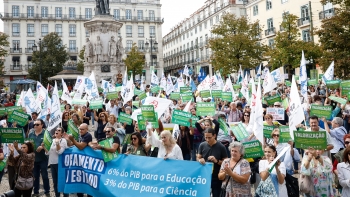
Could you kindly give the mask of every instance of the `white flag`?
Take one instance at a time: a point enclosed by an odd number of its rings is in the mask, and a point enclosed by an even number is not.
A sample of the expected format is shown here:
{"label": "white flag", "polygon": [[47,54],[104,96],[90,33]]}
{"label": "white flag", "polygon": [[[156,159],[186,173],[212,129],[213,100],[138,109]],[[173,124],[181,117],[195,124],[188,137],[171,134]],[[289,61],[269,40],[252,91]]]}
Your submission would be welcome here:
{"label": "white flag", "polygon": [[57,86],[57,84],[55,80],[55,84],[53,92],[51,99],[51,111],[49,124],[47,126],[47,130],[50,131],[60,124],[62,120],[62,113],[60,107],[60,103],[58,91]]}
{"label": "white flag", "polygon": [[325,83],[329,80],[333,80],[334,78],[334,61],[332,61],[331,65],[330,65],[322,77],[323,84],[324,83]]}
{"label": "white flag", "polygon": [[263,84],[264,94],[267,94],[265,93],[272,91],[275,87],[276,89],[277,85],[270,73],[268,69],[265,75]]}
{"label": "white flag", "polygon": [[122,83],[123,87],[124,86],[127,84],[128,80],[127,68],[125,68],[125,71]]}
{"label": "white flag", "polygon": [[46,96],[48,93],[47,89],[38,81],[37,82],[37,87],[36,85],[37,92],[37,96],[36,101],[41,108],[42,101],[43,102],[45,100]]}
{"label": "white flag", "polygon": [[306,61],[304,56],[304,52],[302,50],[302,57],[300,67],[300,76],[299,74],[300,88],[301,94],[303,97],[305,102],[308,102],[307,84],[307,78],[306,65]]}
{"label": "white flag", "polygon": [[178,84],[177,88],[179,88],[176,90],[180,91],[180,88],[185,86],[184,80],[182,74],[180,74],[180,75],[177,79],[177,86]]}
{"label": "white flag", "polygon": [[[145,90],[144,83],[144,78],[142,75],[141,79],[140,90],[143,91]],[[158,77],[157,78],[158,80]]]}
{"label": "white flag", "polygon": [[160,87],[164,89],[165,90],[166,89],[167,81],[166,77],[165,76],[163,71],[162,76],[160,83]]}
{"label": "white flag", "polygon": [[36,100],[33,94],[31,89],[29,88],[25,95],[24,94],[24,98],[23,101],[22,106],[26,108],[26,112],[27,114],[31,114],[33,112],[37,112],[38,114],[41,110],[41,108],[36,101]]}
{"label": "white flag", "polygon": [[199,91],[206,90],[210,90],[211,85],[211,81],[212,82],[210,77],[207,75],[205,79],[198,85],[197,90]]}
{"label": "white flag", "polygon": [[166,83],[167,81],[166,86],[166,94],[168,95],[175,90],[174,87],[173,82],[172,84],[172,80],[170,76],[171,75],[168,75],[167,79]]}
{"label": "white flag", "polygon": [[269,72],[269,68],[268,67],[264,67],[264,69],[261,74],[261,79],[264,79],[267,72]]}
{"label": "white flag", "polygon": [[223,88],[224,84],[223,80],[219,71],[216,71],[216,76],[218,83],[218,84],[221,90]]}
{"label": "white flag", "polygon": [[257,78],[261,77],[261,70],[262,62],[259,66],[256,77]]}
{"label": "white flag", "polygon": [[256,98],[256,88],[255,83],[252,77],[250,80],[250,84],[248,85],[251,85],[252,89],[252,95],[250,101],[250,107],[251,111],[250,113],[249,126],[250,124],[252,128],[254,126],[255,118],[255,114]]}
{"label": "white flag", "polygon": [[61,98],[64,102],[64,100],[68,102],[66,103],[72,104],[72,98],[70,97],[70,93],[68,89],[66,84],[62,78],[62,83],[63,89]]}
{"label": "white flag", "polygon": [[88,76],[90,77],[85,79],[85,92],[87,93],[89,101],[90,100],[98,99],[99,97],[98,89],[97,86],[94,73],[93,70],[91,74],[92,75]]}
{"label": "white flag", "polygon": [[44,120],[48,114],[51,114],[51,102],[52,102],[50,97],[47,94],[46,97],[44,101],[43,102],[43,107],[38,117],[39,117],[39,118]]}
{"label": "white flag", "polygon": [[128,101],[132,100],[132,99],[134,95],[134,89],[133,76],[131,76],[129,81],[128,81],[126,86],[122,88],[122,93],[121,91],[122,96],[124,99],[123,105],[125,105]]}
{"label": "white flag", "polygon": [[[262,145],[264,144],[263,135],[263,114],[262,101],[261,86],[259,85],[256,93],[255,103],[254,124],[253,129],[255,137],[262,143]],[[259,83],[260,85],[260,77],[258,80],[258,85]]]}
{"label": "white flag", "polygon": [[284,81],[284,76],[281,74],[280,69],[280,68],[277,69],[271,72],[271,76],[273,77],[275,82],[278,83],[280,83]]}
{"label": "white flag", "polygon": [[157,76],[154,72],[154,70],[152,70],[151,75],[152,75],[151,78],[151,84],[155,86],[159,85],[159,80]]}
{"label": "white flag", "polygon": [[24,99],[25,91],[22,90],[19,98],[17,102],[17,105],[15,106],[24,106],[22,104]]}
{"label": "white flag", "polygon": [[241,89],[240,93],[241,92],[244,97],[248,100],[249,98],[249,90],[248,83],[247,74],[241,84],[242,85]]}
{"label": "white flag", "polygon": [[186,76],[190,76],[188,67],[186,64],[183,71],[184,76],[185,75]]}
{"label": "white flag", "polygon": [[222,88],[222,86],[221,88],[218,80],[216,76],[217,75],[213,75],[210,79],[211,80],[210,85],[210,89],[213,90],[221,90]]}
{"label": "white flag", "polygon": [[74,95],[73,99],[81,99],[85,88],[85,83],[81,83],[77,90],[76,91]]}
{"label": "white flag", "polygon": [[290,111],[289,122],[290,134],[292,138],[293,140],[294,138],[294,128],[304,120],[304,112],[301,104],[299,95],[297,87],[294,76],[293,74],[292,81],[290,94],[289,107],[289,113]]}
{"label": "white flag", "polygon": [[192,100],[192,98],[186,105],[184,109],[182,110],[185,112],[189,112]]}
{"label": "white flag", "polygon": [[173,128],[173,130],[172,135],[175,140],[176,142],[178,138],[180,134],[180,132],[179,125],[177,124],[175,124]]}
{"label": "white flag", "polygon": [[229,76],[226,80],[226,82],[222,90],[224,92],[232,92],[232,98],[234,101],[236,96],[233,88],[232,82]]}
{"label": "white flag", "polygon": [[75,90],[79,88],[80,84],[84,83],[86,77],[84,76],[77,76],[77,78],[74,88]]}

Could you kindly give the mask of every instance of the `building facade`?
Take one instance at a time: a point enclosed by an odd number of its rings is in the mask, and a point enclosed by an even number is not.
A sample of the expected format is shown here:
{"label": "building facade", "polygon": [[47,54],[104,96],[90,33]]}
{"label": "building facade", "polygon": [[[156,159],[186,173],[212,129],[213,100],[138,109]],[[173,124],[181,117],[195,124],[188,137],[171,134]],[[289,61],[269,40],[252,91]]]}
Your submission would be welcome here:
{"label": "building facade", "polygon": [[164,68],[165,72],[176,76],[181,72],[185,65],[188,65],[192,70],[195,77],[199,72],[200,68],[204,69],[205,73],[211,75],[213,72],[212,65],[208,62],[212,51],[207,46],[209,39],[213,37],[211,30],[213,26],[218,24],[223,14],[227,13],[231,13],[237,16],[245,16],[246,14],[245,9],[243,5],[243,1],[233,0],[207,0],[204,5],[190,16],[171,29],[171,31],[163,37],[163,48]]}
{"label": "building facade", "polygon": [[[13,80],[26,78],[29,69],[32,65],[31,59],[33,51],[31,47],[35,44],[38,45],[39,40],[51,32],[55,32],[61,37],[63,45],[66,45],[70,58],[71,62],[77,62],[80,51],[83,47],[89,34],[84,27],[84,23],[92,19],[95,14],[96,0],[59,0],[43,0],[39,1],[35,0],[4,0],[4,13],[1,13],[1,19],[4,23],[4,33],[8,34],[10,43],[9,52],[9,56],[5,58],[5,69],[6,73],[4,77],[5,84]],[[140,51],[145,54],[145,65],[143,70],[146,81],[150,81],[149,69],[162,70],[163,65],[162,54],[162,28],[163,20],[161,17],[161,7],[160,0],[110,0],[110,13],[115,19],[124,24],[117,35],[122,37],[125,53],[124,58],[126,57],[126,53],[129,52],[133,44],[136,43]],[[151,51],[145,49],[145,43],[150,42],[150,38],[158,44],[158,48]],[[141,77],[137,75],[136,79]]]}

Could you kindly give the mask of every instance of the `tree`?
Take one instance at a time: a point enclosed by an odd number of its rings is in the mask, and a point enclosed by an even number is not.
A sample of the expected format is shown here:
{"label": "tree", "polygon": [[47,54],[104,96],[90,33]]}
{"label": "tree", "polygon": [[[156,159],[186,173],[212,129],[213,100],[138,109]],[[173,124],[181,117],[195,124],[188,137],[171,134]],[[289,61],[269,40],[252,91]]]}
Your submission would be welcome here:
{"label": "tree", "polygon": [[300,33],[299,29],[297,25],[297,21],[298,17],[296,15],[288,14],[283,14],[283,21],[281,24],[282,31],[277,32],[273,45],[266,55],[270,57],[269,61],[269,65],[274,69],[284,66],[287,67],[288,75],[291,79],[292,71],[293,69],[300,66],[302,51],[304,51],[306,61],[307,60],[313,60],[315,64],[322,55],[322,51],[319,45],[316,44],[310,40],[308,43],[300,39]]}
{"label": "tree", "polygon": [[9,36],[7,34],[3,33],[0,32],[0,75],[1,75],[5,74],[4,67],[4,56],[5,58],[8,54],[8,49],[5,49],[9,47],[9,43],[8,38]]}
{"label": "tree", "polygon": [[326,51],[320,59],[320,63],[325,71],[333,60],[335,62],[334,67],[334,71],[335,75],[341,79],[350,79],[350,43],[349,44],[350,33],[349,28],[350,30],[350,11],[347,6],[350,6],[350,0],[337,0],[335,1],[330,1],[336,4],[338,4],[340,8],[334,8],[336,14],[332,17],[328,19],[324,19],[320,29],[315,32],[319,36],[322,49]]}
{"label": "tree", "polygon": [[85,46],[82,46],[84,47],[80,50],[79,55],[79,59],[77,65],[77,71],[85,72],[84,71],[84,58]]}
{"label": "tree", "polygon": [[219,24],[214,26],[211,31],[215,36],[209,40],[209,46],[213,53],[211,57],[211,63],[216,71],[217,70],[222,69],[222,75],[224,76],[238,70],[240,65],[244,68],[250,68],[255,67],[265,60],[263,54],[268,50],[266,45],[259,43],[259,36],[262,30],[259,26],[259,22],[249,23],[248,18],[244,17],[237,18],[234,14],[224,14]]}
{"label": "tree", "polygon": [[28,72],[28,77],[39,82],[40,65],[41,67],[42,84],[44,85],[48,83],[48,78],[54,76],[59,72],[63,70],[63,66],[65,62],[69,59],[69,56],[64,45],[61,45],[61,38],[55,33],[50,33],[43,38],[41,44],[43,50],[43,46],[47,46],[47,51],[41,51],[41,62],[40,59],[40,46],[38,46],[38,50],[35,52],[33,52],[32,61],[34,65]]}
{"label": "tree", "polygon": [[123,61],[125,64],[127,68],[128,72],[132,72],[132,76],[139,75],[139,74],[142,75],[142,73],[143,67],[145,63],[144,54],[138,51],[138,48],[134,42],[130,52],[127,53],[127,56]]}

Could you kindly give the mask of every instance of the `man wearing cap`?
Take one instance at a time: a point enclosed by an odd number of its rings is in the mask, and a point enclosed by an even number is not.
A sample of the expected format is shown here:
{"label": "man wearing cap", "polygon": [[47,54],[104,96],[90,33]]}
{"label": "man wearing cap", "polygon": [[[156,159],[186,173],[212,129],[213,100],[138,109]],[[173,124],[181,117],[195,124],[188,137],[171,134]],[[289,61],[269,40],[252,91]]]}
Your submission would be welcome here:
{"label": "man wearing cap", "polygon": [[[284,120],[277,120],[280,124],[284,125],[288,125],[289,119],[289,118],[285,110],[284,111]],[[275,102],[274,104],[274,108],[282,108],[282,104],[279,102]]]}

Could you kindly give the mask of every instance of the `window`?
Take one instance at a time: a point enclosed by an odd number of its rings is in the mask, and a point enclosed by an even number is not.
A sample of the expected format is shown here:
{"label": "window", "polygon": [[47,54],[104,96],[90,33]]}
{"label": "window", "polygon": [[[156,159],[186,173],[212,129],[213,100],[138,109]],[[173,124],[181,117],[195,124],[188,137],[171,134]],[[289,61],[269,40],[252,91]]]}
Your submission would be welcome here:
{"label": "window", "polygon": [[116,20],[120,20],[120,9],[114,9],[114,17]]}
{"label": "window", "polygon": [[210,26],[214,25],[213,24],[213,18],[211,18],[210,21]]}
{"label": "window", "polygon": [[34,52],[33,51],[32,48],[35,43],[35,40],[27,40],[27,51],[25,52],[30,53]]}
{"label": "window", "polygon": [[199,26],[199,30],[201,33],[202,29],[202,24],[200,24]]}
{"label": "window", "polygon": [[126,9],[126,18],[127,20],[131,20],[132,16],[132,12],[131,9]]}
{"label": "window", "polygon": [[205,21],[204,24],[204,28],[207,29],[207,21]]}
{"label": "window", "polygon": [[89,31],[87,29],[86,31],[85,34],[86,32],[86,37],[90,37]]}
{"label": "window", "polygon": [[75,18],[76,17],[75,12],[75,8],[73,7],[69,7],[69,18]]}
{"label": "window", "polygon": [[253,16],[259,15],[258,14],[258,5],[254,5],[253,8]]}
{"label": "window", "polygon": [[48,7],[41,7],[41,17],[47,18],[48,16]]}
{"label": "window", "polygon": [[20,36],[20,24],[18,23],[13,23],[12,26],[12,36]]}
{"label": "window", "polygon": [[268,10],[272,9],[272,1],[270,0],[266,0],[266,10]]}
{"label": "window", "polygon": [[142,40],[138,40],[138,49],[141,51],[145,50],[144,49],[144,41]]}
{"label": "window", "polygon": [[270,48],[274,48],[274,39],[269,39],[268,42],[268,44]]}
{"label": "window", "polygon": [[55,17],[57,18],[61,18],[62,16],[62,7],[56,7],[55,10]]}
{"label": "window", "polygon": [[126,43],[126,47],[127,51],[130,51],[132,47],[133,41],[131,40],[127,40]]}
{"label": "window", "polygon": [[126,28],[126,37],[132,37],[132,26],[131,25],[127,25]]}
{"label": "window", "polygon": [[27,36],[34,36],[34,24],[27,24]]}
{"label": "window", "polygon": [[195,28],[195,34],[197,34],[197,25]]}
{"label": "window", "polygon": [[15,17],[19,17],[19,6],[15,5],[13,5],[12,8],[12,16]]}
{"label": "window", "polygon": [[151,26],[149,27],[150,35],[151,36],[155,37],[156,33],[155,32],[155,26]]}
{"label": "window", "polygon": [[91,19],[92,17],[92,8],[85,8],[85,18],[87,19]]}
{"label": "window", "polygon": [[74,37],[76,36],[76,25],[74,24],[70,24],[69,27],[69,36]]}
{"label": "window", "polygon": [[59,35],[57,36],[62,36],[62,24],[56,24],[55,27],[55,32]]}
{"label": "window", "polygon": [[273,28],[273,19],[271,18],[269,19],[267,19],[267,28],[270,30],[274,29]]}
{"label": "window", "polygon": [[138,37],[144,37],[144,26],[138,26]]}
{"label": "window", "polygon": [[13,40],[12,45],[14,46],[12,46],[14,50],[14,51],[18,51],[20,47],[20,40]]}
{"label": "window", "polygon": [[308,22],[309,20],[309,10],[308,5],[303,5],[305,6],[301,6],[301,19],[303,22],[306,21]]}
{"label": "window", "polygon": [[28,18],[33,17],[34,17],[34,6],[27,6],[27,16]]}
{"label": "window", "polygon": [[137,19],[139,20],[143,20],[143,10],[137,10]]}
{"label": "window", "polygon": [[46,36],[48,33],[48,24],[41,24],[41,36]]}
{"label": "window", "polygon": [[69,40],[69,52],[77,52],[76,44],[76,40]]}
{"label": "window", "polygon": [[152,21],[156,20],[155,19],[155,14],[154,10],[149,10],[149,19]]}
{"label": "window", "polygon": [[312,41],[311,40],[310,31],[308,30],[303,30],[302,33],[303,41],[308,42]]}
{"label": "window", "polygon": [[220,22],[219,21],[219,15],[216,15],[216,23]]}

